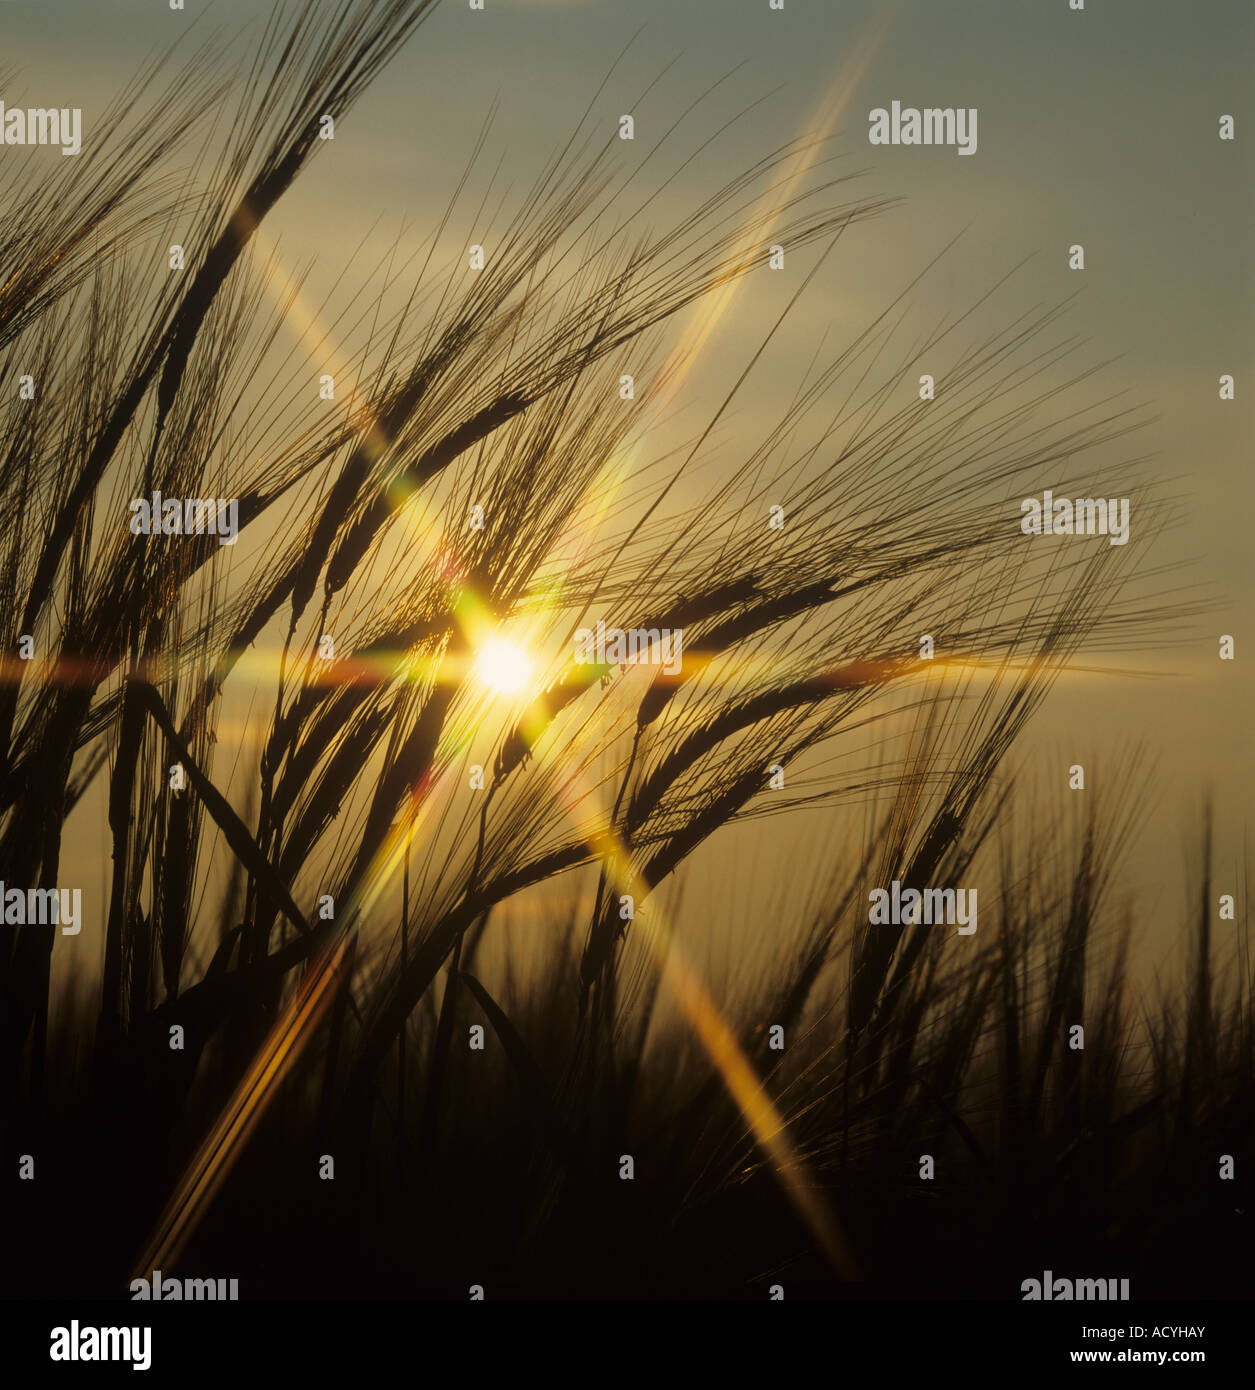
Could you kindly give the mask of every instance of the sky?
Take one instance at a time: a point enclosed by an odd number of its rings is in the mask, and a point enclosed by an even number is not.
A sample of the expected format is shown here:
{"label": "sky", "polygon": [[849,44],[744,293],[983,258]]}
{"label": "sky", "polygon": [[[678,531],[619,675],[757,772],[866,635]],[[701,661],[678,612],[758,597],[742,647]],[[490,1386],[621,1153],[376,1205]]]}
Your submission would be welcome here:
{"label": "sky", "polygon": [[[310,291],[352,297],[356,276],[398,241],[416,243],[439,219],[495,102],[479,170],[500,169],[501,189],[524,189],[611,73],[594,111],[609,124],[632,112],[641,149],[703,92],[710,92],[683,128],[691,147],[740,115],[654,210],[658,226],[765,152],[832,121],[845,168],[865,171],[857,191],[903,198],[902,204],[852,232],[791,319],[740,416],[747,432],[788,394],[820,344],[856,332],[956,236],[959,240],[914,292],[908,331],[961,311],[1018,265],[996,304],[1006,317],[1075,295],[1067,320],[1089,361],[1104,361],[1104,388],[1146,405],[1154,418],[1130,448],[1181,502],[1181,521],[1157,540],[1155,560],[1208,609],[1178,648],[1104,662],[1109,672],[1064,681],[1017,755],[1025,770],[1047,782],[1076,760],[1116,769],[1130,747],[1143,747],[1155,767],[1129,880],[1147,914],[1180,892],[1204,794],[1215,796],[1220,876],[1240,870],[1253,774],[1247,680],[1255,583],[1251,570],[1252,231],[1251,80],[1255,10],[1246,0],[1091,0],[1078,12],[1064,0],[785,0],[781,10],[750,0],[486,0],[483,12],[445,0],[320,153],[268,229],[287,264],[312,267]],[[177,13],[163,0],[0,0],[0,67],[21,69],[0,92],[9,104],[82,106],[85,127],[145,56],[192,32],[218,35],[244,55],[265,8],[254,0],[190,1]],[[724,322],[679,405],[690,428],[717,404],[721,383],[747,360],[772,312],[764,292],[751,290]],[[871,146],[867,113],[892,103],[978,109],[978,150],[968,158],[947,147]],[[695,871],[714,918],[769,911],[783,889],[769,867],[748,902],[709,855]],[[770,845],[774,863],[823,860],[824,821],[802,815]],[[1236,635],[1237,661],[1218,661],[1219,635]],[[1219,400],[1220,374],[1236,376],[1236,399]],[[1069,246],[1084,245],[1085,270],[1068,269]],[[1235,116],[1236,140],[1220,140],[1218,121]]]}

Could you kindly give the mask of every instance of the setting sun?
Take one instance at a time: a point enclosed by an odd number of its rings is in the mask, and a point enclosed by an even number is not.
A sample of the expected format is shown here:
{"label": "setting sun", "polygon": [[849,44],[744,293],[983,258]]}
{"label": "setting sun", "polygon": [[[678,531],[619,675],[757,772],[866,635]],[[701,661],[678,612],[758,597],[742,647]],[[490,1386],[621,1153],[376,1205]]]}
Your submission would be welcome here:
{"label": "setting sun", "polygon": [[484,644],[475,665],[475,672],[481,682],[494,692],[501,694],[515,694],[525,686],[532,670],[532,661],[521,648],[510,642],[494,638]]}

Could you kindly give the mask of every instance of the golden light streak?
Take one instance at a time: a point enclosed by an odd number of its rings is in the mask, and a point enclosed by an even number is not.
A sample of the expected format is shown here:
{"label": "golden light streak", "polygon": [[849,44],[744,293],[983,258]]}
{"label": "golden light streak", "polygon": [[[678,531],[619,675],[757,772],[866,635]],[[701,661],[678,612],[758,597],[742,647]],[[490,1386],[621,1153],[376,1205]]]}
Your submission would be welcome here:
{"label": "golden light streak", "polygon": [[310,967],[218,1120],[191,1160],[161,1217],[133,1277],[146,1279],[153,1269],[167,1269],[176,1262],[222,1184],[279,1085],[313,1035],[317,1025],[342,982],[347,982],[354,956],[354,938],[346,935],[332,945]]}
{"label": "golden light streak", "polygon": [[[844,110],[888,33],[900,8],[900,0],[897,4],[886,6],[871,20],[837,73],[816,111],[814,137],[799,157],[791,175],[777,193],[769,211],[756,210],[748,220],[742,234],[743,240],[762,222],[761,239],[770,241],[770,228],[794,196],[799,185],[811,169],[820,150],[831,135]],[[706,316],[693,341],[676,346],[662,372],[665,384],[660,393],[660,409],[669,404],[684,382],[727,311],[744,278],[742,273],[747,263],[731,269],[721,286],[701,303]],[[755,249],[751,257],[757,259],[763,252]]]}
{"label": "golden light streak", "polygon": [[[685,963],[675,934],[668,926],[655,900],[646,917],[633,920],[643,941],[698,1040],[719,1073],[760,1148],[766,1153],[785,1194],[840,1276],[849,1281],[863,1276],[833,1213],[816,1188],[807,1181],[805,1165],[787,1133],[787,1123],[776,1108],[732,1030],[696,973]],[[621,892],[631,894],[638,904],[651,892],[650,886],[632,869],[628,848],[610,829],[602,834],[599,852],[609,878]]]}

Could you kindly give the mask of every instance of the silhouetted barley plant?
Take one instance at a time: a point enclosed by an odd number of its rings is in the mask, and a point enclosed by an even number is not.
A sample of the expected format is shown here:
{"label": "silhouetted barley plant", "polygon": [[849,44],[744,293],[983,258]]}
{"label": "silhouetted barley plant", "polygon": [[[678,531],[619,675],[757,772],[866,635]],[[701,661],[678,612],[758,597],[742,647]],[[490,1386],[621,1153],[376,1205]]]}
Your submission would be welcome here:
{"label": "silhouetted barley plant", "polygon": [[[1096,811],[1046,872],[1040,824],[1015,834],[1004,764],[1017,736],[1076,653],[1164,641],[1174,619],[1140,554],[1166,514],[1137,481],[1137,459],[1103,465],[1104,493],[1132,493],[1140,523],[1128,547],[1033,548],[1019,535],[1015,498],[1086,481],[1092,458],[1140,422],[1136,411],[1094,393],[1053,308],[967,342],[978,309],[904,345],[905,292],[804,382],[761,440],[727,428],[752,371],[847,229],[889,205],[854,193],[825,146],[792,142],[659,231],[653,226],[692,160],[676,129],[633,163],[590,110],[508,219],[453,202],[418,254],[379,266],[371,293],[310,331],[299,283],[258,240],[269,215],[317,149],[322,116],[343,118],[430,6],[356,1],[274,15],[244,76],[220,81],[221,54],[199,52],[160,93],[146,72],[72,168],[13,164],[0,247],[0,382],[5,680],[0,692],[0,870],[7,888],[66,885],[105,828],[106,882],[78,937],[7,926],[2,960],[6,1163],[34,1153],[40,1174],[11,1211],[10,1290],[122,1292],[143,1257],[239,1276],[244,1296],[370,1292],[761,1293],[768,1282],[831,1289],[1016,1293],[1043,1261],[1175,1287],[1207,1256],[1213,1283],[1250,1279],[1228,1260],[1229,1196],[1211,1197],[1217,1151],[1250,1156],[1251,1024],[1248,970],[1213,978],[1204,890],[1190,981],[1139,1014],[1097,929],[1120,810]],[[734,995],[703,1014],[684,958],[687,923],[703,920],[684,866],[733,822],[823,804],[871,807],[876,835],[840,834],[823,908],[747,928],[774,946],[771,970],[751,976],[727,944]],[[763,266],[772,241],[810,267],[704,427],[680,447],[652,444],[703,340],[679,325]],[[933,929],[867,928],[868,884],[956,884],[979,862],[1004,885],[974,944]],[[152,494],[239,498],[240,545],[130,534],[128,502]],[[601,619],[611,627],[685,630],[682,671],[575,663],[571,635]],[[540,678],[515,704],[485,690],[475,661],[498,631],[532,651]],[[923,356],[945,363],[933,403],[909,386]],[[1084,1054],[1067,1052],[1066,1022],[1099,1008]],[[207,120],[225,102],[236,113],[216,144]],[[923,1152],[938,1157],[939,1180],[918,1181]],[[489,248],[482,272],[466,268],[472,240]],[[737,1038],[760,1085],[727,1051]],[[918,660],[925,631],[944,660]]]}

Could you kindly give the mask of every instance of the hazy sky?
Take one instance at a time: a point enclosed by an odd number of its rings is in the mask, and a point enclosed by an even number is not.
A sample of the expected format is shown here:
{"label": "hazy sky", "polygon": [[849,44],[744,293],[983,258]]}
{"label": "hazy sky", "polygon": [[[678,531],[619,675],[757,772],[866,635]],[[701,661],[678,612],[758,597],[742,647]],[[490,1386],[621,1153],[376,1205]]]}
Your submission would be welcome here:
{"label": "hazy sky", "polygon": [[[1252,186],[1255,113],[1249,110],[1255,10],[1248,0],[1091,0],[1077,13],[1063,0],[786,0],[782,12],[751,0],[488,0],[482,13],[446,0],[319,155],[269,228],[291,264],[319,263],[311,285],[328,289],[364,237],[369,251],[429,230],[444,209],[492,102],[499,106],[483,162],[520,190],[579,117],[604,74],[620,60],[598,109],[608,122],[631,110],[644,143],[705,89],[726,78],[691,120],[692,145],[759,98],[658,210],[659,226],[751,160],[827,120],[836,98],[849,167],[869,170],[857,192],[902,195],[905,205],[850,233],[773,356],[764,387],[787,395],[826,332],[833,348],[875,314],[960,230],[963,238],[915,294],[918,330],[974,301],[1016,263],[1033,257],[1005,291],[1005,318],[1081,290],[1068,322],[1088,343],[1089,360],[1114,359],[1104,380],[1152,408],[1158,419],[1131,447],[1185,499],[1185,521],[1160,541],[1162,563],[1190,562],[1180,579],[1214,596],[1214,613],[1198,626],[1195,646],[1137,661],[1157,678],[1091,677],[1061,687],[1022,753],[1044,773],[1141,740],[1158,763],[1157,798],[1134,860],[1148,897],[1180,890],[1180,840],[1206,787],[1217,792],[1220,865],[1240,863],[1249,783],[1255,773],[1245,672],[1252,657],[1251,488]],[[189,1],[181,15],[161,0],[0,0],[0,63],[23,70],[0,94],[11,104],[82,106],[85,125],[143,58],[192,25],[245,42],[267,8],[258,0]],[[978,152],[869,145],[868,111],[897,99],[905,105],[977,108]],[[693,382],[692,421],[715,402],[721,376],[751,352],[763,308],[748,295]],[[1238,662],[1217,661],[1218,634],[1237,635]],[[1218,400],[1220,373],[1236,374],[1237,400]],[[1085,245],[1085,272],[1068,271],[1070,244]],[[1236,141],[1218,139],[1220,115],[1236,117]],[[791,843],[816,848],[803,822]],[[670,64],[647,100],[636,97]]]}

